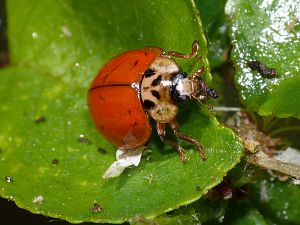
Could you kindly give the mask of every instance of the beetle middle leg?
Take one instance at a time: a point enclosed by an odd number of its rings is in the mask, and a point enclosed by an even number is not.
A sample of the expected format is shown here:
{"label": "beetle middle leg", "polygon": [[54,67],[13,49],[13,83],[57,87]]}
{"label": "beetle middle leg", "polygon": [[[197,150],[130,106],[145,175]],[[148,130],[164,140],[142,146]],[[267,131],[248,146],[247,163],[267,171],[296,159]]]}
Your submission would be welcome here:
{"label": "beetle middle leg", "polygon": [[176,149],[178,151],[181,161],[185,163],[187,160],[187,158],[182,147],[178,144],[169,139],[166,138],[166,136],[165,123],[157,123],[156,126],[157,132],[160,138],[164,143],[169,145]]}
{"label": "beetle middle leg", "polygon": [[196,40],[195,40],[192,45],[192,52],[188,54],[185,54],[173,51],[167,51],[163,52],[163,55],[169,57],[173,57],[185,59],[191,59],[195,57],[198,52],[200,47],[199,46],[199,42]]}
{"label": "beetle middle leg", "polygon": [[176,136],[181,139],[192,144],[196,145],[198,149],[198,151],[203,161],[204,160],[206,159],[206,158],[204,150],[202,146],[197,140],[192,137],[182,133],[178,131],[179,127],[178,123],[177,123],[176,119],[174,119],[169,122],[169,125],[173,131]]}

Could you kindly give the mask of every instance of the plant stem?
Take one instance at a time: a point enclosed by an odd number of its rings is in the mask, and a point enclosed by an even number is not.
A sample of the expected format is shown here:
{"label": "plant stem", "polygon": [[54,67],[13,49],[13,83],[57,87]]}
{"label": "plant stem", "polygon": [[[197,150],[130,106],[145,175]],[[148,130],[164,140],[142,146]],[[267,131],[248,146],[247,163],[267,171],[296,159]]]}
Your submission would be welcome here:
{"label": "plant stem", "polygon": [[300,178],[300,167],[297,166],[292,164],[282,162],[278,160],[272,158],[267,155],[262,151],[259,151],[247,157],[247,161],[252,164],[269,169],[271,169],[279,172],[284,174],[292,176],[296,178]]}

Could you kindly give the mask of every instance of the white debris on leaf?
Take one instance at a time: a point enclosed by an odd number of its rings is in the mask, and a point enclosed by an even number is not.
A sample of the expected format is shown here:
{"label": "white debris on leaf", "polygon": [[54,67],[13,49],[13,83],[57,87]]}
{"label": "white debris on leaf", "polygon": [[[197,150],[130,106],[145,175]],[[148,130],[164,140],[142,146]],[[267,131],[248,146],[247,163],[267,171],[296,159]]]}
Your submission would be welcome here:
{"label": "white debris on leaf", "polygon": [[295,185],[300,185],[300,179],[292,178],[292,183]]}
{"label": "white debris on leaf", "polygon": [[43,196],[39,195],[37,196],[35,196],[33,200],[33,203],[42,203],[44,199]]}
{"label": "white debris on leaf", "polygon": [[287,163],[293,164],[297,166],[300,166],[300,151],[296,149],[289,147],[284,151],[277,151],[277,155],[274,156],[274,158],[280,161]]}
{"label": "white debris on leaf", "polygon": [[139,149],[131,151],[125,151],[118,149],[116,153],[116,162],[115,160],[112,164],[106,171],[103,175],[102,178],[106,179],[108,178],[112,178],[120,176],[125,169],[131,166],[138,166],[140,162],[142,154],[142,152],[144,148],[139,148]]}

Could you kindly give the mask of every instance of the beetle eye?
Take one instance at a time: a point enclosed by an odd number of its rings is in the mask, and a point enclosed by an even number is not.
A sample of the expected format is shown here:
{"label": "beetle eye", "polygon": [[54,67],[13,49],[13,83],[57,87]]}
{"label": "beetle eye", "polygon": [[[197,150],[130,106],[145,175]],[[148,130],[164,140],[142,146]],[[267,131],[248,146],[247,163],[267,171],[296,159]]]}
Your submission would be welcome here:
{"label": "beetle eye", "polygon": [[217,98],[219,97],[219,93],[214,89],[212,88],[208,88],[206,92],[206,94],[212,98],[216,99]]}

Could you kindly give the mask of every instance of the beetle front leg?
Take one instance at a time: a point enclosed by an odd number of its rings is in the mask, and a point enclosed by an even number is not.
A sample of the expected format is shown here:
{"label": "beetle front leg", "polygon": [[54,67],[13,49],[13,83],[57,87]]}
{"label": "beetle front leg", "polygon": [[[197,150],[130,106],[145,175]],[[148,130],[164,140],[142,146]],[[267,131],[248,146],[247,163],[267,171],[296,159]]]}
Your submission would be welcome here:
{"label": "beetle front leg", "polygon": [[178,123],[177,123],[176,119],[174,119],[169,122],[169,124],[170,126],[176,136],[181,139],[192,144],[196,145],[198,149],[198,151],[202,159],[202,160],[206,160],[206,156],[202,146],[197,140],[190,136],[184,134],[178,131],[179,127]]}
{"label": "beetle front leg", "polygon": [[171,140],[166,138],[166,136],[165,123],[157,123],[156,126],[157,132],[160,138],[164,143],[169,145],[176,149],[178,151],[180,159],[184,164],[187,160],[187,158],[182,147],[176,143]]}

